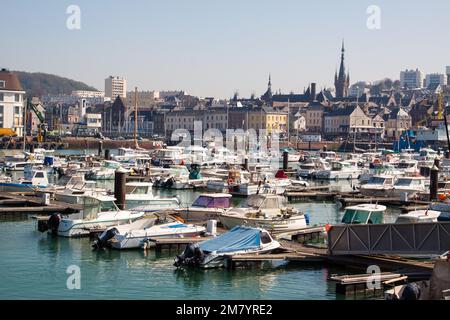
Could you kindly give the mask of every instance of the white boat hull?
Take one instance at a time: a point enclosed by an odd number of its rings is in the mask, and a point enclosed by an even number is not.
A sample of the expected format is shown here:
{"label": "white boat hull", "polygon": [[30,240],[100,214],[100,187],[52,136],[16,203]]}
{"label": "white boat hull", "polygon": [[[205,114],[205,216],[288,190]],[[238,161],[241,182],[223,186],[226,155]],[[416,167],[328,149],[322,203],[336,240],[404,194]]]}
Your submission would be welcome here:
{"label": "white boat hull", "polygon": [[261,228],[274,233],[280,233],[293,231],[303,229],[307,227],[306,219],[303,215],[295,216],[288,219],[276,219],[278,218],[270,219],[247,218],[244,216],[231,215],[225,214],[221,214],[219,218],[223,226],[228,229],[232,229],[236,226],[244,225],[250,227]]}
{"label": "white boat hull", "polygon": [[85,236],[89,235],[91,229],[102,229],[117,225],[129,223],[133,221],[142,217],[144,212],[134,213],[126,211],[113,215],[103,214],[99,218],[90,220],[74,219],[62,219],[59,225],[57,235],[64,237],[78,237]]}

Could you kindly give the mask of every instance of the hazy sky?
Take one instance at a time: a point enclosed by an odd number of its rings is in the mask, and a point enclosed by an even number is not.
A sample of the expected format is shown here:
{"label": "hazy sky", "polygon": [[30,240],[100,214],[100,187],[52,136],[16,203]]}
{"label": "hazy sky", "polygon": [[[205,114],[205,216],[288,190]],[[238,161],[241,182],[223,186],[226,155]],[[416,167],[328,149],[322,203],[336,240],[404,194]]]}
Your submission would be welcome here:
{"label": "hazy sky", "polygon": [[[383,1],[369,0],[290,1],[242,0],[166,0],[162,1],[140,0],[133,1],[79,0],[63,1],[0,0],[0,66],[15,70],[52,73],[82,81],[103,91],[105,78],[109,75],[120,75],[126,78],[130,89],[136,86],[143,90],[167,90],[182,89],[192,94],[202,96],[230,97],[236,89],[243,96],[248,96],[253,92],[260,96],[265,90],[269,72],[272,76],[272,88],[284,92],[299,92],[311,82],[317,82],[319,88],[332,85],[334,72],[339,63],[341,41],[345,37],[346,59],[352,83],[360,80],[373,81],[384,77],[399,78],[399,71],[406,68],[419,68],[426,73],[437,72],[444,73],[446,65],[450,65],[450,0],[419,1],[407,0]],[[67,7],[74,4],[81,8],[81,30],[70,30],[66,27]],[[381,30],[371,30],[367,26],[367,7],[377,4],[381,10]]]}

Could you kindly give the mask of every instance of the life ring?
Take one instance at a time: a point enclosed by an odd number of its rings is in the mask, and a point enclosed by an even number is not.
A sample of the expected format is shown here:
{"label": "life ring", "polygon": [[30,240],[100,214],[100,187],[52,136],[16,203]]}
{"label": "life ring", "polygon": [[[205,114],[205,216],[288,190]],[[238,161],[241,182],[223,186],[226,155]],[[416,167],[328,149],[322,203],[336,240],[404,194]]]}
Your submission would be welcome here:
{"label": "life ring", "polygon": [[228,185],[230,185],[234,183],[234,179],[231,179],[231,178],[227,180]]}

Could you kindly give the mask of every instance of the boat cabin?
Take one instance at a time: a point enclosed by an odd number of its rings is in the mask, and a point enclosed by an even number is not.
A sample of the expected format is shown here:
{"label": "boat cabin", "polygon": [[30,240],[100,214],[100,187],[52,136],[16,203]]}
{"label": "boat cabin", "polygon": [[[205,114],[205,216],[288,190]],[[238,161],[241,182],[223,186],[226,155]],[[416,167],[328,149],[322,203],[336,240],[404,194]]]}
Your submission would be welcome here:
{"label": "boat cabin", "polygon": [[413,211],[406,214],[402,214],[396,219],[395,223],[401,224],[406,223],[418,223],[433,222],[437,222],[439,217],[441,213],[440,211],[428,210],[415,210],[417,211]]}
{"label": "boat cabin", "polygon": [[384,214],[386,207],[382,205],[374,204],[358,204],[360,205],[350,206],[345,208],[344,215],[342,219],[341,223],[348,224],[379,224],[384,223]]}
{"label": "boat cabin", "polygon": [[335,152],[333,151],[324,151],[319,153],[320,158],[327,160],[333,160],[337,158],[337,156]]}
{"label": "boat cabin", "polygon": [[421,190],[425,188],[425,178],[421,177],[399,177],[395,183],[393,187],[409,188],[413,189],[417,188],[417,191]]}
{"label": "boat cabin", "polygon": [[49,182],[47,174],[48,173],[44,170],[29,169],[24,171],[24,180],[21,182],[24,184],[31,184],[34,186],[40,186],[44,187],[48,186]]}
{"label": "boat cabin", "polygon": [[83,199],[83,209],[82,211],[83,219],[93,219],[97,218],[98,214],[104,212],[114,211],[118,212],[120,211],[115,202],[115,198],[111,196],[101,195],[95,196],[85,196]]}
{"label": "boat cabin", "polygon": [[149,182],[128,182],[130,183],[126,183],[126,194],[140,194],[138,195],[147,194],[152,194],[152,188],[153,184]]}
{"label": "boat cabin", "polygon": [[376,176],[372,176],[367,183],[367,185],[381,185],[392,186],[394,183],[394,178],[393,176],[375,175]]}

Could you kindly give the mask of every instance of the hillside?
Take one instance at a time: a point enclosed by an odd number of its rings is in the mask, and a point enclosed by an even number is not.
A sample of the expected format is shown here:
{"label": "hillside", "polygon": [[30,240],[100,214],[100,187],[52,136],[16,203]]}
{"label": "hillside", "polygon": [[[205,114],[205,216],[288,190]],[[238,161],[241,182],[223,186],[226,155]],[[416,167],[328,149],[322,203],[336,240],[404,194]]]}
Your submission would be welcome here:
{"label": "hillside", "polygon": [[41,73],[32,73],[20,71],[14,71],[18,76],[21,83],[28,96],[41,96],[49,94],[70,94],[74,90],[91,90],[98,91],[95,88],[87,85],[85,83],[62,77],[51,74]]}

